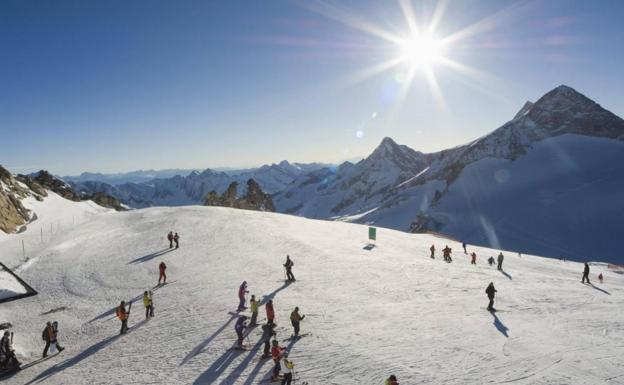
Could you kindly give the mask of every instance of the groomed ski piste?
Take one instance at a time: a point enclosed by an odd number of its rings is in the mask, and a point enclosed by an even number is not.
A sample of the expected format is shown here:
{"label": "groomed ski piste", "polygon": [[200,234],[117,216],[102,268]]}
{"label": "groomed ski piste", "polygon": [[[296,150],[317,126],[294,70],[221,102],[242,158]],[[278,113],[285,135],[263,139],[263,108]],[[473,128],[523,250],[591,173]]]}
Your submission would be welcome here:
{"label": "groomed ski piste", "polygon": [[[599,264],[592,264],[592,286],[580,283],[583,264],[505,252],[504,273],[487,264],[486,259],[500,251],[468,246],[468,252],[477,252],[477,266],[472,266],[457,241],[378,228],[376,246],[368,248],[367,227],[355,224],[304,219],[286,215],[212,207],[153,208],[117,213],[86,203],[67,202],[53,194],[43,202],[31,202],[39,216],[24,233],[0,237],[0,259],[40,292],[37,296],[0,305],[0,320],[13,323],[14,346],[22,363],[39,362],[3,380],[6,384],[266,384],[273,365],[271,360],[261,360],[260,328],[252,329],[248,337],[249,351],[234,350],[238,285],[246,279],[251,294],[262,300],[274,299],[279,344],[287,347],[295,364],[297,384],[380,384],[393,373],[401,384],[624,384],[624,277]],[[39,363],[44,344],[40,336],[46,321],[59,321],[59,341],[67,350]],[[114,309],[121,300],[134,300],[127,335],[119,336],[120,323],[114,316]],[[301,333],[312,333],[298,340],[284,341],[293,333],[288,316],[296,305],[306,317],[301,324]],[[145,321],[141,293],[154,290],[155,318]],[[447,243],[453,250],[453,263],[444,263],[438,250],[434,261],[428,257],[431,243],[440,251]],[[493,281],[497,289],[496,313],[488,313],[485,287]],[[287,253],[293,258],[296,283],[285,284],[283,262]],[[165,238],[168,230],[180,233],[180,249],[170,250]],[[168,285],[156,287],[159,262],[167,263]],[[265,323],[265,306],[260,307],[259,323]],[[25,240],[27,263],[23,260],[21,240]],[[604,284],[596,282],[599,271],[604,274]]]}

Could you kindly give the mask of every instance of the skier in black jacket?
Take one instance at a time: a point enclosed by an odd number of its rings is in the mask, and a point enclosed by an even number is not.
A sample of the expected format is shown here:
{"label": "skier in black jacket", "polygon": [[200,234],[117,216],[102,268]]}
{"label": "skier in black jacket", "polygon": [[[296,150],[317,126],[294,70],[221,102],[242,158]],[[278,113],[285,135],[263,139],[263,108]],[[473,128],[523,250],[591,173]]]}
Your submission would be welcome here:
{"label": "skier in black jacket", "polygon": [[285,269],[286,269],[287,279],[289,281],[295,281],[295,278],[292,272],[292,267],[294,266],[294,262],[290,259],[289,255],[287,255],[287,259],[284,265]]}
{"label": "skier in black jacket", "polygon": [[590,270],[589,266],[587,262],[585,262],[584,267],[583,275],[582,279],[582,283],[585,283],[585,279],[589,285],[590,284],[589,275]]}
{"label": "skier in black jacket", "polygon": [[492,281],[488,286],[485,291],[489,299],[489,303],[487,309],[488,310],[493,311],[491,310],[495,310],[493,307],[496,290]]}
{"label": "skier in black jacket", "polygon": [[262,357],[267,358],[271,357],[270,348],[271,338],[276,335],[275,330],[274,332],[275,325],[267,323],[267,324],[263,325],[262,328],[263,332],[262,336],[262,340],[264,343],[264,349]]}

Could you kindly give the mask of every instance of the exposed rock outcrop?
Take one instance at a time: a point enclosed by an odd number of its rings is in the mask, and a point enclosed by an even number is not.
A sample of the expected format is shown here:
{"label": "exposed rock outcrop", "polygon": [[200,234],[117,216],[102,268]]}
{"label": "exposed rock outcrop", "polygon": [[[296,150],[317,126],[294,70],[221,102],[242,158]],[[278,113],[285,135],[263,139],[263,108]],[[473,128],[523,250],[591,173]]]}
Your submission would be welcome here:
{"label": "exposed rock outcrop", "polygon": [[220,195],[214,190],[209,192],[205,198],[204,205],[209,206],[216,206],[227,207],[251,210],[276,212],[271,196],[263,191],[255,180],[249,179],[247,182],[247,189],[244,196],[238,198],[238,182],[232,182],[224,193]]}

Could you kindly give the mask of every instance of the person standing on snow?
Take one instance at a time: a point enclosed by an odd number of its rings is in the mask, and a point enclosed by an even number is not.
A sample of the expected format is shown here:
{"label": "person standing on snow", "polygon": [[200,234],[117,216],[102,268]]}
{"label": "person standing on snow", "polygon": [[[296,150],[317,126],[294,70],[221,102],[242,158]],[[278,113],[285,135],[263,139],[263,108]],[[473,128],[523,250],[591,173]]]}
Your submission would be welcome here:
{"label": "person standing on snow", "polygon": [[496,290],[492,281],[488,286],[485,291],[487,295],[489,300],[489,304],[488,305],[487,310],[491,310],[489,311],[496,310],[493,307]]}
{"label": "person standing on snow", "polygon": [[163,280],[163,284],[166,284],[166,281],[167,277],[165,272],[167,267],[165,263],[163,262],[162,261],[159,265],[159,275],[158,284],[159,286],[161,284],[161,280]]}
{"label": "person standing on snow", "polygon": [[179,238],[180,238],[177,232],[176,232],[174,236],[173,235],[173,239],[174,241],[176,246],[175,247],[177,250],[179,247]]}
{"label": "person standing on snow", "polygon": [[295,281],[295,278],[292,272],[292,268],[294,265],[294,263],[290,258],[288,254],[287,257],[285,264],[283,266],[285,267],[287,276],[287,281],[291,282]]}
{"label": "person standing on snow", "polygon": [[303,316],[299,314],[299,308],[295,307],[294,311],[290,314],[291,323],[294,329],[294,336],[292,337],[296,338],[299,336],[300,326],[300,321],[304,319],[306,315],[303,315]]}
{"label": "person standing on snow", "polygon": [[284,352],[281,361],[281,367],[284,373],[281,385],[291,385],[293,379],[293,375],[294,363],[293,361],[288,360],[288,352]]}
{"label": "person standing on snow", "polygon": [[116,311],[116,315],[119,319],[121,321],[121,325],[120,334],[124,334],[128,331],[128,327],[127,323],[129,315],[129,311],[126,311],[125,305],[125,301],[121,301],[120,305],[117,307]]}
{"label": "person standing on snow", "polygon": [[584,265],[583,275],[582,279],[582,283],[585,283],[585,279],[589,285],[590,284],[589,275],[590,270],[589,266],[587,262],[585,262]]}
{"label": "person standing on snow", "polygon": [[7,331],[5,331],[3,336],[0,340],[0,353],[2,353],[3,361],[0,363],[2,367],[10,369],[12,368],[18,370],[20,370],[21,363],[17,359],[14,351],[12,347],[12,335]]}
{"label": "person standing on snow", "polygon": [[603,275],[601,272],[598,276],[599,281],[602,285],[603,281]]}
{"label": "person standing on snow", "polygon": [[467,246],[465,242],[462,242],[462,246],[465,254],[468,254],[466,249],[466,245]]}
{"label": "person standing on snow", "polygon": [[145,316],[147,320],[149,317],[153,317],[153,307],[152,296],[151,292],[145,291],[143,295],[143,302],[145,309]]}
{"label": "person standing on snow", "polygon": [[238,348],[241,349],[243,348],[244,331],[245,331],[246,326],[245,322],[248,318],[245,316],[240,316],[235,325],[235,329],[238,339]]}
{"label": "person standing on snow", "polygon": [[268,324],[266,324],[262,326],[263,333],[262,336],[262,340],[264,344],[264,348],[262,358],[267,358],[271,357],[270,350],[271,338],[275,336],[276,336],[276,334],[274,330],[274,325]]}
{"label": "person standing on snow", "polygon": [[431,259],[435,259],[435,255],[434,257],[435,251],[435,246],[432,244],[430,248],[431,253],[430,257]]}
{"label": "person standing on snow", "polygon": [[64,349],[57,341],[57,335],[58,331],[51,322],[47,322],[44,331],[43,329],[42,337],[46,344],[43,351],[43,358],[47,357],[48,351],[51,345],[55,345],[56,348],[59,353]]}
{"label": "person standing on snow", "polygon": [[449,263],[452,262],[451,255],[452,249],[448,247],[448,245],[446,245],[446,247],[441,251],[443,251],[443,255],[444,261],[449,262]]}
{"label": "person standing on snow", "polygon": [[274,366],[271,379],[272,382],[278,379],[281,369],[280,361],[285,350],[283,347],[280,347],[278,342],[275,338],[272,342],[271,355],[275,365]]}
{"label": "person standing on snow", "polygon": [[173,232],[170,231],[167,236],[167,238],[169,242],[169,248],[173,248],[173,238],[174,240]]}
{"label": "person standing on snow", "polygon": [[503,269],[503,263],[504,257],[502,253],[503,252],[500,252],[497,259],[498,260],[498,264],[497,269],[502,271]]}
{"label": "person standing on snow", "polygon": [[252,327],[257,325],[257,320],[259,305],[260,305],[259,301],[255,299],[255,295],[252,295],[250,301],[250,309],[252,313],[251,320],[249,326]]}
{"label": "person standing on snow", "polygon": [[395,375],[391,375],[384,383],[384,385],[399,385],[397,378]]}
{"label": "person standing on snow", "polygon": [[265,308],[266,310],[267,324],[271,325],[275,325],[274,322],[275,313],[274,312],[273,301],[271,300],[269,300],[266,305]]}
{"label": "person standing on snow", "polygon": [[249,292],[247,289],[247,282],[243,281],[239,288],[238,294],[239,300],[239,304],[237,312],[238,311],[242,311],[246,309],[245,302],[246,301],[245,294]]}
{"label": "person standing on snow", "polygon": [[477,265],[476,264],[476,257],[477,257],[475,252],[473,252],[469,255],[471,255],[471,264]]}

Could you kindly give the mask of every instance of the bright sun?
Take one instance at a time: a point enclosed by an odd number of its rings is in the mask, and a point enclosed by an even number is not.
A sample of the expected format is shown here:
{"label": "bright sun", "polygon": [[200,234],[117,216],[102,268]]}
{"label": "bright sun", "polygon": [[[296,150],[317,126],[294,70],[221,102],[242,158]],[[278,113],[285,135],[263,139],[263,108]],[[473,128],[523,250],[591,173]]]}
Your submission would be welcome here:
{"label": "bright sun", "polygon": [[442,45],[440,41],[428,34],[415,34],[407,39],[400,41],[399,45],[401,53],[399,54],[402,61],[408,64],[413,68],[418,68],[420,67],[429,68],[442,57]]}

